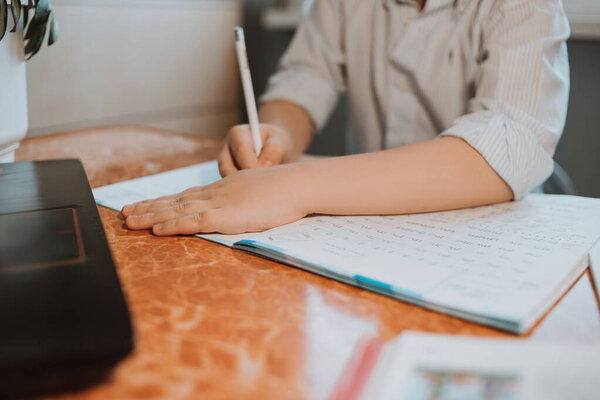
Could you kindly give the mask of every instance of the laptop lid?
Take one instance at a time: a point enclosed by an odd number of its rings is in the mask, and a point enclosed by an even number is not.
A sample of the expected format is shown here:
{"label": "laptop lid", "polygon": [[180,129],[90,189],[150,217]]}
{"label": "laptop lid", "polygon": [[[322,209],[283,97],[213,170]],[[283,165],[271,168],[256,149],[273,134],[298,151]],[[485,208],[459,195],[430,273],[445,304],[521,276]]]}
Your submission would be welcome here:
{"label": "laptop lid", "polygon": [[38,382],[44,373],[64,373],[60,379],[66,386],[83,383],[73,373],[88,368],[104,370],[128,354],[133,349],[133,336],[129,313],[96,206],[82,165],[79,160],[54,160],[0,164],[0,322],[0,396],[21,393],[28,386],[32,389],[41,388]]}

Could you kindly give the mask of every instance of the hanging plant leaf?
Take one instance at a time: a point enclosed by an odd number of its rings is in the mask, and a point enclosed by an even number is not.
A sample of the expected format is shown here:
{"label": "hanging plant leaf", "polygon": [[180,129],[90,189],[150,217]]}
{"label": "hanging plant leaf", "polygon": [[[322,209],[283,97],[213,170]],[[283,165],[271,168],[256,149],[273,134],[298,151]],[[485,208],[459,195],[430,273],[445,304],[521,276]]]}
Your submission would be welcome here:
{"label": "hanging plant leaf", "polygon": [[12,0],[11,3],[11,9],[14,25],[13,30],[12,28],[11,32],[16,32],[21,13],[21,0]]}
{"label": "hanging plant leaf", "polygon": [[[25,55],[27,60],[31,59],[40,49],[43,43],[50,19],[50,25],[48,39],[49,46],[56,42],[59,30],[57,22],[49,0],[27,0],[27,4],[21,3],[26,0],[12,0],[10,7],[14,25],[11,32],[16,32],[22,14],[25,46]],[[8,0],[0,0],[0,41],[3,39],[8,28]],[[34,14],[31,20],[29,18],[29,11],[34,8]]]}
{"label": "hanging plant leaf", "polygon": [[31,59],[39,50],[43,43],[49,18],[51,11],[49,0],[39,0],[36,6],[34,16],[29,25],[25,37],[26,44],[25,45],[25,55],[28,56],[27,60]]}
{"label": "hanging plant leaf", "polygon": [[23,39],[28,40],[38,36],[36,36],[42,26],[41,26],[48,18],[50,13],[49,2],[48,0],[39,0],[34,6],[34,14],[33,18],[30,23],[27,31]]}
{"label": "hanging plant leaf", "polygon": [[7,0],[0,0],[0,41],[2,40],[6,32],[8,19],[8,7]]}
{"label": "hanging plant leaf", "polygon": [[51,20],[49,33],[48,42],[48,46],[50,46],[55,43],[58,37],[59,27],[58,29],[58,24],[56,21],[54,12],[52,12],[51,15]]}
{"label": "hanging plant leaf", "polygon": [[29,11],[31,7],[32,9],[32,5],[29,0],[28,2],[28,6],[27,4],[22,11],[23,13],[23,29],[25,30],[28,24],[29,20]]}

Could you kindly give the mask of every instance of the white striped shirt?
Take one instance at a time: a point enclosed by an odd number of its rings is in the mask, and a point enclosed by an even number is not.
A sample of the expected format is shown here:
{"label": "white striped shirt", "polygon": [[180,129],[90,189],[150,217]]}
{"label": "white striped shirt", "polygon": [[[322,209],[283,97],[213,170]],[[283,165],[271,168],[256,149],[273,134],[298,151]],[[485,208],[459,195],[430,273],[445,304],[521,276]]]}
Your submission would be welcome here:
{"label": "white striped shirt", "polygon": [[569,71],[566,44],[570,31],[561,0],[428,0],[423,11],[419,11],[413,0],[316,0],[310,14],[300,26],[275,75],[271,77],[267,90],[260,101],[280,99],[297,103],[309,113],[317,129],[322,128],[342,91],[348,91],[353,145],[361,152],[375,151],[431,139],[439,135],[450,135],[462,138],[479,152],[512,189],[516,200],[544,181],[553,171],[552,157],[565,124],[569,87]]}

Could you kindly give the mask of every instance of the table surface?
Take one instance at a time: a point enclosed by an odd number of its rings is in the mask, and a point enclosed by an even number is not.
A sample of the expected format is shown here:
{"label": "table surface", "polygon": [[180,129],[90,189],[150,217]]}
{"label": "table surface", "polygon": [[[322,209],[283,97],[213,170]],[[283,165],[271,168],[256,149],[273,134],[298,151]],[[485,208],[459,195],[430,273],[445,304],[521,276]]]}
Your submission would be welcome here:
{"label": "table surface", "polygon": [[[266,399],[327,398],[356,343],[363,335],[390,339],[406,330],[452,334],[501,337],[518,337],[500,331],[421,308],[193,237],[158,238],[147,231],[127,231],[118,212],[102,207],[98,207],[132,316],[136,342],[135,352],[116,367],[106,382],[81,392],[51,398],[70,399]],[[92,188],[215,159],[219,141],[143,127],[113,127],[70,132],[25,140],[17,152],[17,160],[81,158]],[[552,340],[586,342],[600,342],[600,312],[587,271],[527,336],[534,340]]]}

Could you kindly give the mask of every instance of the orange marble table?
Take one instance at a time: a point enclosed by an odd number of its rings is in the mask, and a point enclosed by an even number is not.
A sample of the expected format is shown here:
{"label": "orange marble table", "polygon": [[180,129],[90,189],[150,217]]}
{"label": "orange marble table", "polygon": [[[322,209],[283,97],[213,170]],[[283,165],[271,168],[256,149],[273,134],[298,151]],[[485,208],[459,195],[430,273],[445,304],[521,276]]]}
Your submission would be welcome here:
{"label": "orange marble table", "polygon": [[[299,270],[192,237],[158,238],[147,231],[133,232],[124,228],[122,219],[116,211],[98,207],[132,315],[136,338],[136,351],[115,368],[110,378],[102,384],[83,391],[52,398],[69,399],[310,399],[326,398],[358,339],[364,335],[375,335],[388,340],[405,330],[482,336],[515,337],[500,331],[427,310]],[[77,157],[82,160],[93,188],[103,185],[214,159],[218,149],[217,141],[141,127],[118,127],[73,132],[25,140],[17,154],[18,160]],[[534,340],[569,340],[583,342],[600,341],[600,314],[589,276],[586,272],[560,301],[528,335]]]}

